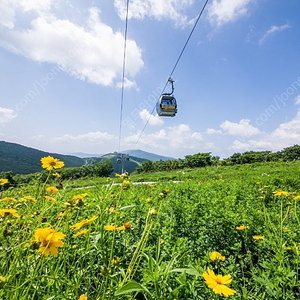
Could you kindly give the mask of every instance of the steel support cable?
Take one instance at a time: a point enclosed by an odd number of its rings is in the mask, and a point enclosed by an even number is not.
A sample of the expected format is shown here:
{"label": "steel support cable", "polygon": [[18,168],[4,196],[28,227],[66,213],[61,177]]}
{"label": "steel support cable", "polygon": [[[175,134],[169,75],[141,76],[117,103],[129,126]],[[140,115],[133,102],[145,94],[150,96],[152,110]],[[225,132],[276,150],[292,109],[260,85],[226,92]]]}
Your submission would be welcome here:
{"label": "steel support cable", "polygon": [[120,152],[121,146],[122,127],[123,117],[123,110],[124,94],[125,76],[126,57],[127,36],[128,26],[128,18],[129,4],[129,0],[127,0],[126,9],[125,29],[124,38],[124,46],[123,61],[122,80],[121,95],[120,112],[120,116],[119,135],[119,143],[118,152]]}
{"label": "steel support cable", "polygon": [[[207,5],[209,0],[206,0],[198,16],[190,33],[183,47],[175,64],[170,74],[169,78],[171,78],[182,56],[196,27]],[[148,119],[145,124],[133,149],[133,151],[136,147],[138,143],[148,124],[150,119],[152,116],[156,106],[156,104],[155,104]],[[167,81],[162,91],[162,93],[163,93],[167,86],[168,82],[169,81]]]}

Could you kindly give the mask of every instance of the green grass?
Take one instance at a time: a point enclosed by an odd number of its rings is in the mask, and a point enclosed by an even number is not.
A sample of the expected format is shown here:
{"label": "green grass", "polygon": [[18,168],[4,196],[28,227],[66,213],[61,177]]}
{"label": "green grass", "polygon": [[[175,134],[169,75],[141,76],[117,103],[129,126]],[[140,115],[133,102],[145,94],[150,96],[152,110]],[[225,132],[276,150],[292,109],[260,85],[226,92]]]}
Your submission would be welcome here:
{"label": "green grass", "polygon": [[[209,268],[217,274],[232,276],[229,287],[237,292],[231,299],[298,299],[300,295],[299,279],[300,247],[300,231],[298,202],[294,198],[300,194],[300,174],[299,161],[288,163],[276,163],[215,167],[148,174],[131,174],[129,184],[113,185],[113,183],[122,183],[122,179],[97,178],[63,182],[63,188],[55,194],[44,191],[50,185],[25,185],[5,190],[3,185],[0,195],[0,209],[15,209],[21,218],[8,214],[0,215],[0,299],[21,299],[77,299],[84,294],[89,299],[221,299],[225,296],[215,294],[206,284],[202,275]],[[37,252],[41,245],[35,238],[36,229],[49,228],[64,234],[63,246],[57,248],[58,256]],[[121,228],[126,221],[131,224],[130,230],[106,231],[104,225],[116,225]],[[225,257],[225,261],[212,261],[209,256],[215,250]],[[94,217],[98,217],[76,231],[71,226]],[[132,185],[140,181],[156,181],[154,185]],[[83,229],[89,229],[86,234],[78,236],[73,235]],[[274,192],[284,190],[288,195],[275,196]],[[25,196],[33,196],[38,201],[25,200]],[[247,226],[245,230],[240,231],[235,228],[241,225]],[[46,199],[45,195],[55,198],[55,203]],[[252,239],[255,235],[264,236],[262,240]],[[15,198],[10,200],[5,197]]]}

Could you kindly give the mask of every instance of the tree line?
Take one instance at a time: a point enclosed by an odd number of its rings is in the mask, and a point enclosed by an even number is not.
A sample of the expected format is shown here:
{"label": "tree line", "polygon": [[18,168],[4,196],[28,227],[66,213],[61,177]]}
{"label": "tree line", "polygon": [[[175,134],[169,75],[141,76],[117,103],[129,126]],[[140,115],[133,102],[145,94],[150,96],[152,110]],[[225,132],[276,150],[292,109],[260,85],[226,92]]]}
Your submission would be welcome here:
{"label": "tree line", "polygon": [[216,156],[212,156],[210,152],[206,153],[200,153],[193,155],[188,155],[183,159],[172,160],[162,161],[162,160],[154,162],[149,160],[141,164],[141,166],[137,167],[135,171],[137,173],[155,172],[162,171],[169,171],[186,168],[197,168],[209,166],[223,165],[250,164],[254,163],[275,162],[288,162],[300,159],[300,145],[294,145],[277,152],[265,151],[249,151],[242,153],[235,153],[226,159],[220,160],[220,157]]}
{"label": "tree line", "polygon": [[[86,177],[106,177],[110,176],[112,172],[114,172],[113,164],[111,160],[106,160],[102,162],[93,161],[90,165],[84,165],[80,167],[72,167],[59,169],[54,172],[58,174],[58,181],[73,180]],[[12,171],[0,172],[0,179],[4,178],[8,179],[8,184],[3,185],[2,189],[6,189],[11,186],[16,186],[21,184],[25,184],[37,182],[44,182],[49,174],[48,171],[43,170],[43,171],[31,174],[26,175],[20,174],[13,175]],[[57,181],[57,177],[54,176],[50,177],[48,182]]]}

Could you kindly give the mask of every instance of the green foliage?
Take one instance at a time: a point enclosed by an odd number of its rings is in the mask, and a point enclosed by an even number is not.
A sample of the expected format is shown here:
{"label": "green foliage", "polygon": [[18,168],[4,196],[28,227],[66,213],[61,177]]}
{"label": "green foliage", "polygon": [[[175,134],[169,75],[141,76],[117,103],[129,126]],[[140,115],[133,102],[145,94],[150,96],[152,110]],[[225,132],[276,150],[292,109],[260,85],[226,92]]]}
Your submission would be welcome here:
{"label": "green foliage", "polygon": [[[78,299],[83,293],[90,299],[147,299],[151,300],[196,299],[222,299],[222,295],[217,295],[205,284],[202,274],[209,268],[217,274],[231,275],[232,281],[229,286],[237,292],[228,299],[280,299],[287,300],[300,298],[300,253],[299,248],[300,224],[298,203],[300,191],[300,175],[299,160],[288,163],[282,162],[254,163],[250,165],[212,166],[197,168],[186,168],[181,171],[131,175],[128,182],[117,184],[116,180],[95,184],[96,178],[62,181],[63,174],[75,175],[68,168],[56,170],[62,175],[59,179],[48,172],[37,174],[34,181],[0,190],[0,209],[15,209],[20,218],[8,213],[0,213],[0,299]],[[41,244],[35,237],[35,230],[49,227],[64,234],[63,246],[58,248],[58,257],[37,252]],[[84,172],[111,172],[111,162],[106,162],[80,168]],[[224,261],[212,261],[209,256],[214,250],[226,257]],[[47,191],[48,187],[56,186],[61,180],[64,187],[55,192]],[[82,228],[75,230],[74,225],[90,219]],[[121,230],[105,230],[106,225],[121,227]],[[156,182],[136,185],[132,184],[135,180]],[[83,229],[89,229],[85,234],[74,236]],[[28,200],[27,196],[35,196],[36,201]],[[205,161],[205,155],[194,161]],[[132,225],[125,228],[126,222]],[[245,228],[238,230],[242,224]],[[174,178],[180,182],[174,183]]]}
{"label": "green foliage", "polygon": [[289,147],[275,153],[273,153],[270,151],[259,151],[257,152],[253,151],[249,151],[242,153],[235,153],[231,156],[228,158],[224,161],[231,162],[231,164],[249,164],[258,162],[281,161],[289,162],[294,160],[298,160],[300,157],[300,147],[299,145],[295,145],[290,147]]}
{"label": "green foliage", "polygon": [[185,159],[171,160],[164,161],[162,160],[154,162],[148,160],[148,161],[142,163],[141,166],[136,168],[136,172],[139,173],[149,172],[170,171],[186,168],[196,168],[210,166],[214,164],[219,160],[219,157],[214,156],[213,158],[210,153],[197,153],[199,154],[185,156]]}

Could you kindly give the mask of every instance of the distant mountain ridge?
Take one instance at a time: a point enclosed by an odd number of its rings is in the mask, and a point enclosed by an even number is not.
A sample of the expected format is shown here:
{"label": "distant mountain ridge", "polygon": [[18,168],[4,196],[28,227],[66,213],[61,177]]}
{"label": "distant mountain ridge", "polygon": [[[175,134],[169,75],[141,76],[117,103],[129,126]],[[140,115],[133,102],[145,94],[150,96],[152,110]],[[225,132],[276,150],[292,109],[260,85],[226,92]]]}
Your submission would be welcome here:
{"label": "distant mountain ridge", "polygon": [[[121,151],[121,153],[127,154],[134,157],[139,158],[141,158],[145,160],[157,161],[161,160],[165,161],[166,160],[172,160],[175,158],[160,155],[144,151],[142,150],[139,149],[135,150],[129,150]],[[70,155],[75,156],[77,156],[81,158],[84,158],[101,157],[109,154],[91,154],[79,152],[76,153],[70,153]],[[115,155],[118,153],[116,152],[110,154]]]}
{"label": "distant mountain ridge", "polygon": [[125,154],[129,154],[129,160],[123,160],[122,164],[117,164],[117,154],[116,152],[103,155],[95,155],[82,153],[78,152],[79,157],[74,154],[72,155],[68,155],[46,152],[15,143],[0,141],[0,172],[12,171],[13,174],[29,174],[42,171],[41,163],[40,159],[43,157],[50,156],[57,158],[64,162],[65,167],[80,167],[84,165],[93,163],[93,161],[102,162],[108,159],[112,161],[115,172],[119,173],[125,170],[131,173],[143,162],[147,160],[156,161],[173,159],[173,158],[162,156],[144,151],[140,150],[133,150],[121,151]]}
{"label": "distant mountain ridge", "polygon": [[122,153],[128,154],[131,156],[132,156],[144,159],[146,160],[157,161],[164,160],[162,161],[169,160],[174,160],[174,158],[172,157],[164,156],[148,152],[138,149],[136,150],[130,150],[122,151]]}

